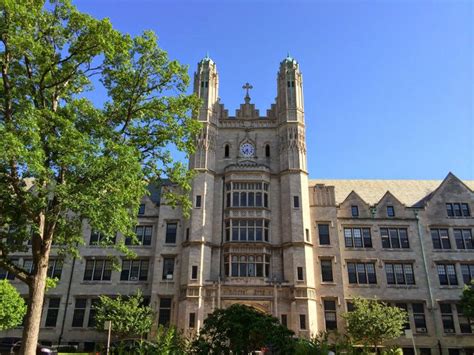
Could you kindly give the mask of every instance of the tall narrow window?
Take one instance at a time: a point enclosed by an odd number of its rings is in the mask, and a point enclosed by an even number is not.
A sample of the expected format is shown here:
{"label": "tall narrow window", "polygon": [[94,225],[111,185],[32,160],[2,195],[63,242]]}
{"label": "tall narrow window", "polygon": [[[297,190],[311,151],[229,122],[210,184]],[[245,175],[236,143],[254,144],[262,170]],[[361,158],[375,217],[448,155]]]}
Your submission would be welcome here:
{"label": "tall narrow window", "polygon": [[460,328],[461,333],[468,334],[472,334],[473,332],[473,328],[471,324],[472,322],[470,319],[465,316],[464,317],[464,312],[462,306],[459,304],[456,305],[458,316],[458,320]]}
{"label": "tall narrow window", "polygon": [[281,324],[286,327],[287,327],[287,315],[285,314],[281,314]]}
{"label": "tall narrow window", "polygon": [[174,258],[170,257],[167,257],[163,259],[163,268],[162,279],[165,280],[171,280],[173,279],[174,267],[175,262]]}
{"label": "tall narrow window", "polygon": [[324,306],[324,310],[325,322],[326,330],[336,330],[337,328],[336,308],[336,304],[335,300],[324,300],[323,304]]}
{"label": "tall narrow window", "polygon": [[422,303],[413,303],[412,306],[414,320],[415,326],[415,331],[418,333],[425,333],[427,332],[425,315],[424,308],[424,304]]}
{"label": "tall narrow window", "polygon": [[193,329],[194,327],[195,329],[195,319],[196,313],[189,313],[189,328]]}
{"label": "tall narrow window", "polygon": [[451,304],[447,303],[440,303],[440,310],[442,319],[443,327],[445,333],[455,333],[454,321]]}
{"label": "tall narrow window", "polygon": [[201,195],[196,195],[195,207],[198,208],[202,207],[201,206],[201,201],[202,203],[201,199],[202,201]]}
{"label": "tall narrow window", "polygon": [[198,270],[198,266],[194,265],[192,267],[192,271],[191,278],[192,280],[196,280],[197,278]]}
{"label": "tall narrow window", "polygon": [[158,320],[158,324],[164,325],[168,325],[170,322],[171,317],[171,313],[172,299],[170,298],[160,298],[159,313]]}
{"label": "tall narrow window", "polygon": [[358,217],[359,215],[359,210],[357,205],[352,205],[351,207],[351,211],[352,217]]}
{"label": "tall narrow window", "polygon": [[224,157],[227,158],[229,157],[229,145],[226,144],[224,148]]}
{"label": "tall narrow window", "polygon": [[330,245],[329,225],[330,224],[318,224],[319,244],[322,245]]}
{"label": "tall narrow window", "polygon": [[60,299],[59,297],[55,297],[53,298],[49,298],[48,308],[45,323],[45,327],[55,327],[56,325],[59,311],[60,303]]}
{"label": "tall narrow window", "polygon": [[300,325],[300,329],[302,330],[306,330],[306,315],[304,314],[300,314],[299,317]]}
{"label": "tall narrow window", "polygon": [[294,208],[299,208],[300,206],[299,200],[299,196],[293,196],[294,206]]}
{"label": "tall narrow window", "polygon": [[303,281],[304,279],[303,271],[303,267],[297,267],[297,280],[299,281]]}
{"label": "tall narrow window", "polygon": [[186,241],[189,241],[190,231],[190,229],[188,228],[186,228]]}
{"label": "tall narrow window", "polygon": [[168,244],[176,244],[177,228],[177,223],[173,222],[174,223],[167,223],[166,228],[166,236],[165,243]]}
{"label": "tall narrow window", "polygon": [[458,283],[455,267],[455,264],[438,264],[437,267],[438,274],[440,283],[440,285],[457,285]]}
{"label": "tall narrow window", "polygon": [[432,229],[431,231],[431,235],[434,249],[451,249],[451,246],[448,231],[447,229]]}
{"label": "tall narrow window", "polygon": [[333,282],[332,262],[331,260],[321,260],[321,268],[322,278],[322,282]]}
{"label": "tall narrow window", "polygon": [[140,204],[139,206],[138,215],[144,215],[145,213],[145,204]]}
{"label": "tall narrow window", "polygon": [[305,233],[306,239],[307,242],[311,242],[310,241],[309,229],[305,229]]}
{"label": "tall narrow window", "polygon": [[395,217],[395,211],[393,206],[387,206],[387,216],[390,217]]}
{"label": "tall narrow window", "polygon": [[80,327],[82,328],[84,324],[85,312],[86,310],[87,298],[76,298],[75,303],[74,313],[73,314],[72,327]]}
{"label": "tall narrow window", "polygon": [[267,144],[265,147],[265,155],[266,157],[270,157],[270,146]]}

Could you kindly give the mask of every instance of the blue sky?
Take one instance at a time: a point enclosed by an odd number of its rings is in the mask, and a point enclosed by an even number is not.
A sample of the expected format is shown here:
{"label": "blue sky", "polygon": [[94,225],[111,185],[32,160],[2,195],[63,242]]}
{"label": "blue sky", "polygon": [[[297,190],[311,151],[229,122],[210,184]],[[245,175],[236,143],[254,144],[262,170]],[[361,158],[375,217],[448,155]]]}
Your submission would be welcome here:
{"label": "blue sky", "polygon": [[159,44],[172,58],[189,65],[190,76],[194,72],[197,62],[208,52],[217,65],[220,77],[220,97],[231,115],[243,100],[244,92],[241,87],[247,81],[253,85],[252,100],[263,115],[276,96],[276,75],[280,62],[288,52],[299,61],[303,74],[309,174],[313,178],[443,179],[449,171],[464,179],[474,179],[474,6],[472,1],[410,1],[406,0],[374,1],[269,1],[205,1],[75,0],[74,4],[82,11],[99,18],[108,17],[116,29],[135,35],[146,29],[153,29],[159,37]]}

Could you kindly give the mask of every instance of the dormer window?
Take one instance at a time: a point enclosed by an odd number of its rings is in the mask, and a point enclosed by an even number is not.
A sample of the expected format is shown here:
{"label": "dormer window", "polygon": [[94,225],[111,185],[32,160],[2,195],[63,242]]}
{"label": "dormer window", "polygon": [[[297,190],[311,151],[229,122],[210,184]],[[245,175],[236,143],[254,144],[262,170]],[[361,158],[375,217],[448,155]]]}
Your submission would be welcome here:
{"label": "dormer window", "polygon": [[359,212],[358,207],[357,205],[352,205],[351,207],[351,211],[352,217],[357,217],[359,216]]}
{"label": "dormer window", "polygon": [[470,212],[469,205],[466,203],[446,203],[446,209],[448,218],[449,217],[468,217],[470,216]]}
{"label": "dormer window", "polygon": [[226,144],[224,150],[224,157],[227,158],[229,157],[229,146],[230,145]]}
{"label": "dormer window", "polygon": [[395,211],[393,206],[387,206],[387,216],[390,217],[395,217]]}

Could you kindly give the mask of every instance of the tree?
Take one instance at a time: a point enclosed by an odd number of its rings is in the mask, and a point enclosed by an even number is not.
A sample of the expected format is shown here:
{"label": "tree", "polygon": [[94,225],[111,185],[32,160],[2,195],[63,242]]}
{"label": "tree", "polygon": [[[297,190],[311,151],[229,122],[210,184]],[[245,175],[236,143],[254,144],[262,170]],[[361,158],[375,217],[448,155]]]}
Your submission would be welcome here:
{"label": "tree", "polygon": [[21,324],[24,317],[26,313],[26,306],[24,301],[21,297],[16,288],[11,285],[8,280],[0,280],[0,331],[1,331],[13,328]]}
{"label": "tree", "polygon": [[460,305],[462,309],[463,313],[463,315],[471,319],[471,320],[474,319],[474,279],[471,281],[469,285],[465,285],[463,292],[461,296]]}
{"label": "tree", "polygon": [[235,354],[247,354],[251,351],[258,350],[264,347],[270,347],[274,353],[289,353],[293,348],[294,343],[292,338],[293,332],[289,330],[279,323],[278,319],[263,313],[251,307],[239,304],[235,304],[225,309],[218,309],[208,316],[200,330],[198,337],[193,341],[192,348],[195,353],[202,354],[229,354],[231,350]]}
{"label": "tree", "polygon": [[[80,12],[66,0],[16,0],[0,0],[0,226],[5,227],[0,232],[0,267],[13,274],[27,285],[29,304],[23,333],[22,352],[35,353],[47,277],[47,269],[52,244],[57,245],[61,253],[77,255],[82,240],[81,225],[85,219],[93,228],[109,236],[103,243],[110,244],[115,233],[119,232],[136,240],[133,231],[140,199],[147,193],[146,186],[165,174],[180,187],[181,195],[166,193],[165,200],[173,205],[181,204],[185,210],[191,205],[186,196],[190,188],[189,179],[191,175],[183,165],[172,160],[168,147],[173,146],[187,154],[192,154],[195,136],[201,125],[191,117],[198,111],[199,99],[185,93],[189,80],[186,67],[168,59],[167,54],[158,47],[156,35],[148,31],[134,38],[114,30],[107,19],[98,20]],[[97,107],[83,94],[100,82],[107,95],[104,105]],[[13,262],[11,254],[30,251],[33,262],[32,271],[25,270]],[[122,240],[117,246],[123,253],[127,251]],[[26,245],[31,240],[31,249]]]}
{"label": "tree", "polygon": [[141,338],[150,331],[153,323],[153,312],[150,306],[143,306],[143,298],[139,290],[136,295],[125,297],[119,296],[115,298],[111,298],[107,296],[100,296],[99,303],[95,306],[96,312],[96,328],[100,331],[105,331],[105,321],[111,321],[112,325],[112,333],[120,339],[137,337]]}
{"label": "tree", "polygon": [[347,321],[347,332],[352,341],[364,345],[365,347],[374,346],[374,350],[378,352],[378,346],[388,340],[398,338],[403,332],[404,324],[408,321],[407,312],[397,307],[392,307],[376,299],[366,299],[356,298],[353,300],[354,310],[342,315]]}

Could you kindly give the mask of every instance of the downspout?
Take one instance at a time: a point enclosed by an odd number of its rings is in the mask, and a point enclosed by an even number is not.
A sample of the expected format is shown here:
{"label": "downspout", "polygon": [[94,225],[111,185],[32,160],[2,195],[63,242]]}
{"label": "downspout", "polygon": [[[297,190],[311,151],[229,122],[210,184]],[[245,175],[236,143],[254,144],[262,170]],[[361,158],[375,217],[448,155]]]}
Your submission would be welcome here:
{"label": "downspout", "polygon": [[226,196],[225,191],[225,176],[223,176],[222,179],[222,205],[221,214],[222,212],[221,219],[221,242],[219,250],[219,270],[218,281],[217,308],[221,308],[221,291],[222,269],[222,252],[224,240],[225,232],[225,218],[224,213]]}
{"label": "downspout", "polygon": [[[424,269],[427,282],[428,289],[429,291],[430,309],[435,329],[436,338],[440,339],[440,335],[435,315],[435,307],[433,293],[430,278],[428,272],[428,264],[424,248],[423,237],[423,231],[419,219],[419,210],[415,208],[414,212],[417,223],[418,234],[423,262]],[[440,346],[439,340],[437,341]],[[440,355],[442,354],[440,351]]]}
{"label": "downspout", "polygon": [[72,279],[73,279],[76,257],[73,257],[70,275],[66,297],[66,300],[64,312],[62,321],[60,334],[58,340],[58,346],[61,345],[61,341],[63,336],[65,325],[65,321],[68,307],[72,283]]}

